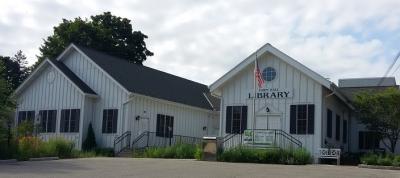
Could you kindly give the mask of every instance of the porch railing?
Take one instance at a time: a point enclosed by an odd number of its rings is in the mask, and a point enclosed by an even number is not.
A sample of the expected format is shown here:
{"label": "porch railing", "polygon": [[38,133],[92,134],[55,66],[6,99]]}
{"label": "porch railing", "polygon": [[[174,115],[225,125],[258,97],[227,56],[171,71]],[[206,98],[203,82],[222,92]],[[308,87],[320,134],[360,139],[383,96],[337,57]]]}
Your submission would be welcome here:
{"label": "porch railing", "polygon": [[115,138],[114,141],[114,153],[117,154],[126,149],[130,149],[131,133],[131,131],[127,131],[122,134],[122,135]]}
{"label": "porch railing", "polygon": [[302,146],[302,142],[296,138],[282,130],[274,129],[254,129],[254,132],[263,131],[268,131],[268,136],[270,139],[268,144],[252,144],[255,142],[250,141],[246,143],[244,142],[245,137],[244,133],[229,134],[224,137],[223,136],[222,143],[223,149],[230,149],[239,146],[248,146],[260,148],[273,148],[292,149],[301,148]]}
{"label": "porch railing", "polygon": [[146,131],[141,134],[134,139],[132,143],[132,148],[135,149],[141,149],[151,147],[163,147],[170,146],[182,143],[183,144],[188,144],[193,145],[200,144],[203,140],[200,138],[188,136],[178,135],[174,135],[170,137],[163,137],[157,136],[156,132],[152,132]]}

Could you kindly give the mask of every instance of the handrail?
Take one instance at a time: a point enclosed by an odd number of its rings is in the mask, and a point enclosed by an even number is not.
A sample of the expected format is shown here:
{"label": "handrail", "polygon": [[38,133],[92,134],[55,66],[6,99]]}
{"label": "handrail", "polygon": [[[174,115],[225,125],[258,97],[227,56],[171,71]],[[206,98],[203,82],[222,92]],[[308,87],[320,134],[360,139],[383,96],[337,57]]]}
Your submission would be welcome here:
{"label": "handrail", "polygon": [[156,132],[152,132],[146,131],[139,135],[133,140],[132,145],[132,149],[134,150],[138,149],[139,150],[144,148],[153,147],[161,147],[170,146],[181,143],[184,144],[189,144],[193,145],[201,143],[201,138],[189,136],[177,135],[173,135],[170,137],[162,137],[158,136]]}
{"label": "handrail", "polygon": [[[125,132],[120,136],[116,137],[114,140],[114,152],[117,153],[118,153],[125,149],[130,147],[131,131],[127,131]],[[123,144],[122,140],[123,141],[126,140],[126,145],[121,145]],[[119,143],[121,146],[118,148],[116,147]]]}
{"label": "handrail", "polygon": [[146,131],[142,133],[133,140],[132,145],[133,145],[137,142],[143,137],[149,133],[149,131]]}
{"label": "handrail", "polygon": [[[278,129],[253,129],[256,131],[272,131],[274,136],[274,143],[272,146],[274,145],[278,147],[282,148],[286,148],[291,145],[295,145],[300,148],[302,147],[302,142],[293,136],[282,130]],[[239,145],[243,142],[242,137],[243,133],[237,133],[235,134],[229,134],[225,135],[222,139],[222,145],[227,148],[231,148]],[[238,138],[237,135],[241,135]],[[275,144],[279,144],[277,145],[275,145]]]}

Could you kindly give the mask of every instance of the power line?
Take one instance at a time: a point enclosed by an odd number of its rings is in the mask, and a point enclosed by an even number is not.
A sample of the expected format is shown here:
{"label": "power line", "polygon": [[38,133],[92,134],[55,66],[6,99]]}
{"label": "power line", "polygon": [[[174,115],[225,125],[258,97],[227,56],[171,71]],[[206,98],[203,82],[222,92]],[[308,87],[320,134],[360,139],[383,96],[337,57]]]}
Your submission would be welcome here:
{"label": "power line", "polygon": [[[387,70],[384,75],[381,79],[378,84],[378,86],[380,86],[389,73],[390,71],[396,63],[398,59],[400,56],[400,50],[395,57],[392,64],[391,64]],[[398,66],[395,71],[396,71],[400,68]]]}

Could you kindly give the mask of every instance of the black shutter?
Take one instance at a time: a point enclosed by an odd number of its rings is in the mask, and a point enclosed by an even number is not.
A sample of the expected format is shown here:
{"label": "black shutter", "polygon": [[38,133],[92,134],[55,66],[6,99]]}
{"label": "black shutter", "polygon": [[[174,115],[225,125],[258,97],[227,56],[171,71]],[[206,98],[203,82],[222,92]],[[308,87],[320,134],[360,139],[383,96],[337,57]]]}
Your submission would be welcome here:
{"label": "black shutter", "polygon": [[363,149],[364,141],[364,132],[359,132],[359,149]]}
{"label": "black shutter", "polygon": [[296,134],[296,116],[297,118],[296,114],[297,106],[295,105],[291,105],[290,108],[290,134]]}
{"label": "black shutter", "polygon": [[246,128],[247,130],[247,115],[248,107],[246,106],[242,106],[241,110],[242,108],[241,123],[241,132],[239,133],[243,133]]}
{"label": "black shutter", "polygon": [[18,111],[18,124],[20,124],[23,120],[25,112],[24,111],[20,111],[19,113]]}
{"label": "black shutter", "polygon": [[314,110],[315,106],[313,105],[308,105],[308,127],[307,125],[308,129],[308,134],[314,134]]}
{"label": "black shutter", "polygon": [[232,106],[227,106],[226,113],[226,128],[225,126],[226,130],[226,133],[232,133],[232,109],[233,109]]}
{"label": "black shutter", "polygon": [[106,127],[107,128],[106,126],[107,122],[107,117],[108,119],[107,114],[107,110],[103,110],[103,116],[102,129],[102,133],[107,133]]}
{"label": "black shutter", "polygon": [[160,121],[161,119],[160,114],[157,114],[156,127],[156,136],[160,136],[160,132],[161,134],[160,129],[160,123],[161,125]]}
{"label": "black shutter", "polygon": [[333,118],[332,114],[332,111],[329,109],[327,109],[327,137],[330,138],[332,137],[332,116]]}
{"label": "black shutter", "polygon": [[112,124],[112,133],[116,133],[117,131],[118,114],[118,109],[114,109],[113,111]]}

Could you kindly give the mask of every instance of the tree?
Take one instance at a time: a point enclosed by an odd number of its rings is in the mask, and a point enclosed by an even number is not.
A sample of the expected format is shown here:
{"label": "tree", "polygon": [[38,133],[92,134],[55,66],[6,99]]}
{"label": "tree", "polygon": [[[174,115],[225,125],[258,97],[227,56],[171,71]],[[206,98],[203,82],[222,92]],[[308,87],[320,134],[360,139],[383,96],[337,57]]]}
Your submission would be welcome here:
{"label": "tree", "polygon": [[117,56],[123,59],[127,59],[129,62],[141,65],[147,59],[147,55],[152,57],[153,53],[147,49],[144,40],[148,37],[139,31],[133,31],[132,25],[130,19],[114,16],[109,12],[105,12],[100,15],[91,16],[90,20],[86,19],[84,20],[79,17],[72,20],[63,19],[63,22],[54,28],[54,34],[48,37],[40,48],[41,55],[37,57],[39,59],[36,65],[46,58],[54,59],[71,43],[85,46],[100,50],[111,55]]}
{"label": "tree", "polygon": [[[383,143],[393,154],[400,135],[400,90],[396,88],[388,88],[386,90],[374,93],[363,92],[356,95],[355,102],[356,109],[362,123],[370,130],[375,132],[379,135]],[[389,141],[389,143],[386,142]]]}
{"label": "tree", "polygon": [[27,65],[26,57],[25,56],[21,50],[20,50],[12,57],[4,56],[0,56],[0,60],[4,65],[3,74],[1,75],[6,82],[10,93],[14,90],[27,78],[30,73],[30,69]]}
{"label": "tree", "polygon": [[92,125],[90,122],[88,129],[88,131],[87,136],[82,145],[82,149],[85,151],[89,151],[95,149],[97,145],[96,142],[96,140],[94,132],[92,126]]}
{"label": "tree", "polygon": [[[6,152],[10,150],[7,148],[11,145],[10,144],[12,137],[12,132],[11,132],[13,121],[12,113],[13,113],[15,106],[15,104],[10,96],[9,86],[4,78],[0,77],[0,146],[0,150],[2,150]],[[5,71],[6,67],[4,65],[2,61],[0,61],[0,75],[5,75]],[[2,157],[5,155],[0,155]]]}

